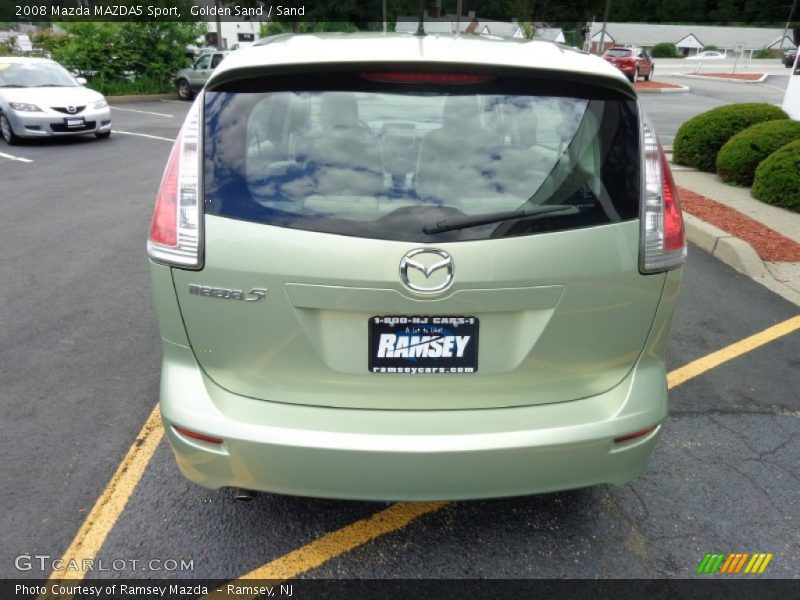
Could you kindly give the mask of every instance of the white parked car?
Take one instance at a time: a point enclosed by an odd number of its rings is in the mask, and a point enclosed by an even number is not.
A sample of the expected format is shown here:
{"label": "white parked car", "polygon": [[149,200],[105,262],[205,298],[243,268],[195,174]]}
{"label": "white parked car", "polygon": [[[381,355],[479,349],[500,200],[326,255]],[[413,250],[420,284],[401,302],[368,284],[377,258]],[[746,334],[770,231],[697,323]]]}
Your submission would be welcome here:
{"label": "white parked car", "polygon": [[85,80],[77,79],[56,62],[41,58],[13,57],[0,57],[0,135],[7,144],[12,145],[24,138],[93,134],[99,138],[108,138],[111,133],[111,115],[107,102],[102,94],[84,87]]}
{"label": "white parked car", "polygon": [[686,60],[704,61],[707,60],[722,60],[726,58],[725,54],[723,52],[715,51],[703,51],[693,56],[686,57]]}

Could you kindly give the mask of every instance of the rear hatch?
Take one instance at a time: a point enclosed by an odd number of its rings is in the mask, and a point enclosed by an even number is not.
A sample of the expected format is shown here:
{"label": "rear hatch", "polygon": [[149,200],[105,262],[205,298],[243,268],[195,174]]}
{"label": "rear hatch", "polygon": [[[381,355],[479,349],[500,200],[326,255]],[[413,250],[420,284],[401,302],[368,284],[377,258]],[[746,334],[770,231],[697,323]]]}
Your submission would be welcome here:
{"label": "rear hatch", "polygon": [[633,51],[626,49],[611,49],[603,54],[603,58],[616,66],[629,66],[634,64],[635,62]]}
{"label": "rear hatch", "polygon": [[523,71],[438,70],[377,66],[354,70],[343,66],[338,72],[245,74],[203,93],[204,266],[200,271],[173,269],[174,282],[187,333],[198,362],[212,380],[232,392],[265,400],[316,405],[395,409],[454,409],[523,405],[567,401],[600,393],[621,382],[643,349],[661,293],[664,276],[639,273],[640,134],[637,103],[617,81]]}

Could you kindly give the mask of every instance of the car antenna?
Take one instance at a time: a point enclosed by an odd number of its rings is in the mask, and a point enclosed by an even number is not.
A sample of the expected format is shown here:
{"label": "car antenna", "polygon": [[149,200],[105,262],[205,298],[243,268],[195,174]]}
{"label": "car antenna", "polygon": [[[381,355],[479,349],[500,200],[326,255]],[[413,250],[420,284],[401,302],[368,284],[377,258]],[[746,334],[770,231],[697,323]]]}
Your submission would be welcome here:
{"label": "car antenna", "polygon": [[420,0],[420,6],[418,27],[415,33],[416,36],[422,37],[426,36],[424,29],[424,14],[425,0]]}

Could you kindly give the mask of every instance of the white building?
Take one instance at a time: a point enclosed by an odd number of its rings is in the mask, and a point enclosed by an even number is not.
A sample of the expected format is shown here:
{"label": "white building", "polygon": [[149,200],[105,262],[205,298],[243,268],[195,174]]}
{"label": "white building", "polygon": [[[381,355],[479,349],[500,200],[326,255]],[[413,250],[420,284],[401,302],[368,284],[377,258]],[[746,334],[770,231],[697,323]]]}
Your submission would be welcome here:
{"label": "white building", "polygon": [[235,17],[230,3],[225,4],[211,0],[195,0],[194,4],[200,8],[212,11],[217,8],[227,9],[231,14],[220,18],[221,33],[217,31],[217,20],[211,11],[201,18],[207,23],[207,32],[205,36],[206,43],[222,49],[232,49],[235,44],[256,41],[260,36],[261,21],[259,17],[254,17],[247,19],[243,17]]}
{"label": "white building", "polygon": [[216,22],[212,20],[208,24],[208,32],[206,35],[206,42],[210,45],[214,45],[223,49],[231,49],[236,43],[250,43],[260,38],[260,23],[257,21],[244,21],[238,22],[221,20],[221,42],[217,38],[217,31]]}
{"label": "white building", "polygon": [[[508,22],[487,20],[476,17],[475,11],[469,11],[467,15],[459,18],[454,14],[449,14],[442,16],[430,16],[426,11],[424,17],[424,31],[429,34],[454,34],[458,32],[464,34],[517,38],[524,38],[525,34],[521,25],[514,20]],[[399,32],[412,33],[416,32],[418,27],[418,19],[412,16],[400,17],[396,24],[395,31]]]}
{"label": "white building", "polygon": [[539,27],[535,27],[533,31],[532,40],[547,41],[563,44],[567,42],[561,28]]}
{"label": "white building", "polygon": [[[733,55],[737,47],[741,46],[743,55],[751,58],[756,51],[766,49],[778,54],[782,49],[796,48],[789,34],[781,40],[783,28],[733,27],[694,25],[667,25],[648,23],[607,23],[602,51],[614,45],[624,45],[637,46],[649,50],[657,43],[674,43],[683,56],[692,56],[708,46],[715,46],[728,55]],[[597,53],[601,50],[600,45],[602,23],[593,23],[590,32],[590,52]]]}

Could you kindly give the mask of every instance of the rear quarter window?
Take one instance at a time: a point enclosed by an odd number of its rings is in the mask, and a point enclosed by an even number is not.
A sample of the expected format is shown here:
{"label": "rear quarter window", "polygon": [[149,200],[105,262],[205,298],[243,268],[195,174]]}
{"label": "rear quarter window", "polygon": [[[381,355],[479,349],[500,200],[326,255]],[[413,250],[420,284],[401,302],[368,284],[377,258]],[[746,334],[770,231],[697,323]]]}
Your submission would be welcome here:
{"label": "rear quarter window", "polygon": [[[525,235],[606,224],[637,218],[639,201],[639,144],[637,103],[587,86],[556,85],[518,77],[496,77],[476,85],[407,85],[372,81],[359,72],[337,76],[264,78],[205,93],[205,213],[284,227],[360,237],[423,242],[470,240]],[[571,209],[547,216],[480,225],[439,233],[425,233],[423,229],[442,220],[511,211],[550,204],[568,205]]]}

